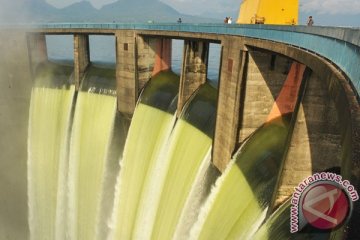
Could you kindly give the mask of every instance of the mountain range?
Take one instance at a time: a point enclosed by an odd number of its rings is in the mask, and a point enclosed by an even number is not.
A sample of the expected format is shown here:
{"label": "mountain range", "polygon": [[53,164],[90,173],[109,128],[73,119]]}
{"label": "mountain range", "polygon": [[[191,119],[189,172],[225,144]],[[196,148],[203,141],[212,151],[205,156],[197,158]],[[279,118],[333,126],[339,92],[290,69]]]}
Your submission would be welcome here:
{"label": "mountain range", "polygon": [[158,0],[121,0],[105,5],[99,9],[94,8],[89,1],[82,1],[71,5],[61,9],[56,8],[48,3],[44,0],[20,0],[14,1],[0,0],[1,7],[0,12],[0,19],[1,23],[58,22],[145,22],[151,21],[156,22],[176,22],[178,18],[182,18],[183,22],[221,22],[221,20],[199,16],[193,16],[180,13],[176,10],[168,5]]}
{"label": "mountain range", "polygon": [[[182,18],[183,22],[200,23],[221,23],[225,13],[219,10],[219,12],[209,12],[203,13],[199,16],[194,16],[183,14],[166,4],[158,0],[119,0],[110,4],[105,5],[99,9],[94,8],[89,1],[82,1],[60,9],[49,4],[44,0],[0,0],[0,23],[23,23],[46,22],[139,22],[146,22],[150,21],[159,22],[176,22],[178,18]],[[347,26],[360,27],[360,14],[355,14],[351,15],[347,14],[319,14],[300,11],[299,20],[299,24],[306,24],[308,15],[314,15],[315,25]],[[235,21],[239,10],[235,9],[231,12],[225,15],[232,16]]]}

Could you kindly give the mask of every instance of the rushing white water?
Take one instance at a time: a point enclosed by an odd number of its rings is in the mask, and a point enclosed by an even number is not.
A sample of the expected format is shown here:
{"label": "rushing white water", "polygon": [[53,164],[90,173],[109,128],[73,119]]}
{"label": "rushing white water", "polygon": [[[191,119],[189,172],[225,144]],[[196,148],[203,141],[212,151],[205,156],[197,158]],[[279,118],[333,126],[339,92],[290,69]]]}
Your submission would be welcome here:
{"label": "rushing white water", "polygon": [[[197,137],[200,131],[196,129],[182,120],[179,120],[176,124],[171,136],[168,142],[166,150],[156,161],[156,165],[148,176],[148,180],[144,185],[144,192],[140,202],[133,233],[135,239],[150,239],[158,218],[159,210],[163,207],[169,209],[168,213],[178,213],[173,221],[175,225],[179,218],[179,213],[181,213],[182,207],[167,206],[163,205],[173,203],[163,199],[171,196],[176,199],[182,199],[180,205],[184,205],[183,201],[186,200],[196,174],[199,168],[198,164],[201,164],[208,154],[211,145],[206,134],[200,133],[205,136],[206,140],[202,142],[202,138]],[[171,192],[167,192],[170,186],[179,185],[179,181],[183,183],[185,188],[175,189]],[[182,175],[183,172],[187,172],[189,175],[188,179],[180,178],[175,175]],[[174,166],[180,166],[172,176]],[[199,147],[195,149],[193,147],[195,141]],[[162,226],[162,230],[169,229],[165,226]],[[165,219],[169,222],[170,218]],[[180,168],[181,164],[184,167]]]}
{"label": "rushing white water", "polygon": [[[72,240],[111,239],[197,239],[250,238],[265,218],[268,205],[271,199],[271,189],[275,184],[289,130],[290,115],[275,119],[258,129],[244,145],[215,185],[209,197],[199,213],[200,208],[209,192],[209,186],[217,176],[209,174],[216,107],[216,90],[206,84],[199,89],[186,104],[178,120],[176,118],[174,104],[177,92],[178,77],[169,72],[160,74],[149,83],[142,95],[134,113],[120,164],[120,169],[115,188],[114,173],[111,168],[115,161],[109,162],[109,153],[116,112],[116,99],[113,86],[109,86],[108,81],[98,82],[114,78],[113,74],[106,71],[93,69],[89,77],[84,80],[81,91],[78,92],[70,141],[69,134],[74,87],[52,88],[34,87],[31,100],[29,130],[29,220],[32,239],[68,239]],[[109,234],[105,228],[105,223],[111,213],[106,196],[115,197],[114,201]],[[97,87],[106,84],[105,88]]]}
{"label": "rushing white water", "polygon": [[36,240],[47,239],[63,239],[65,206],[66,202],[66,183],[68,159],[68,136],[70,121],[71,108],[74,92],[73,86],[68,89],[55,89],[43,87],[34,87],[32,91],[30,110],[28,140],[28,191],[30,239]]}
{"label": "rushing white water", "polygon": [[[142,94],[133,116],[125,146],[124,151],[123,158],[121,162],[121,170],[117,182],[113,214],[111,222],[109,239],[128,239],[132,238],[134,225],[138,214],[142,212],[143,199],[143,195],[147,195],[147,186],[150,181],[154,181],[156,179],[151,177],[154,170],[158,168],[158,159],[161,159],[166,151],[168,139],[173,128],[174,122],[176,120],[174,104],[178,89],[178,77],[170,72],[162,72],[152,79]],[[151,190],[156,192],[160,187]],[[161,170],[156,173],[162,174]]]}
{"label": "rushing white water", "polygon": [[69,239],[78,240],[86,240],[95,239],[100,206],[102,188],[102,184],[109,146],[113,129],[116,110],[116,97],[94,93],[80,91],[77,100],[71,139],[69,173],[69,218],[68,223]]}
{"label": "rushing white water", "polygon": [[205,202],[210,192],[211,188],[215,181],[221,173],[216,167],[212,165],[211,160],[211,150],[210,148],[205,158],[202,162],[188,197],[184,206],[181,211],[181,215],[178,223],[176,227],[175,233],[173,238],[177,240],[189,239],[190,231],[192,227],[196,221],[200,211],[201,207]]}
{"label": "rushing white water", "polygon": [[191,239],[207,239],[211,238],[218,239],[250,239],[253,234],[258,228],[264,220],[271,200],[284,152],[286,151],[286,140],[288,136],[290,115],[285,117],[275,119],[265,124],[254,133],[243,145],[233,159],[223,174],[217,181],[206,203],[201,209],[197,223],[193,227],[191,231]]}
{"label": "rushing white water", "polygon": [[[169,112],[167,106],[172,105],[175,92],[171,93],[167,92],[169,88],[166,84],[170,84],[171,80],[157,78],[152,80],[152,86],[148,87],[142,95],[142,99],[136,108],[131,124],[125,148],[117,185],[113,216],[111,223],[111,232],[108,239],[168,239],[174,236],[176,227],[180,220],[186,218],[183,208],[191,208],[187,200],[190,195],[195,195],[192,190],[195,185],[201,183],[196,178],[202,178],[210,164],[211,138],[211,128],[207,124],[213,125],[216,91],[207,85],[192,100],[193,104],[188,104],[174,126],[175,116]],[[195,120],[192,111],[196,115],[202,107],[202,115]],[[208,91],[212,92],[210,101],[205,95]],[[164,106],[156,107],[159,101],[166,102]],[[162,73],[157,77],[168,76],[167,73]],[[198,128],[202,127],[207,123],[204,131]],[[191,121],[195,121],[198,127],[194,126]],[[155,92],[150,89],[157,89]],[[143,103],[147,101],[149,105]]]}
{"label": "rushing white water", "polygon": [[[227,238],[234,239],[248,239],[251,232],[256,230],[263,220],[264,216],[260,217],[261,213],[261,210],[253,193],[250,186],[241,172],[232,161],[231,163],[223,174],[221,178],[219,178],[210,196],[200,213],[198,222],[196,223],[191,231],[190,239],[209,239],[209,237],[214,237],[214,239],[223,239]],[[235,223],[240,220],[244,221],[238,225],[243,226],[240,233],[232,237],[228,236],[235,224]],[[232,201],[237,201],[238,204],[233,204]],[[236,186],[242,190],[237,190]],[[223,210],[223,214],[218,213]]]}
{"label": "rushing white water", "polygon": [[151,239],[171,239],[175,233],[177,225],[180,219],[182,211],[190,192],[201,165],[203,161],[207,159],[207,155],[211,148],[212,139],[204,133],[194,127],[190,124],[183,120],[179,120],[176,125],[174,131],[167,156],[168,162],[168,166],[166,170],[167,173],[163,183],[161,195],[157,207],[157,213],[152,228]]}
{"label": "rushing white water", "polygon": [[71,109],[75,90],[74,86],[70,84],[71,78],[72,67],[45,62],[39,65],[35,73],[34,85],[31,93],[31,97],[29,113],[28,138],[28,199],[30,239],[34,240],[49,239],[64,239],[65,226],[66,200],[66,194],[67,190],[66,186],[68,161],[68,150],[69,131],[71,123]]}
{"label": "rushing white water", "polygon": [[[40,65],[37,70],[31,97],[29,120],[28,153],[28,193],[30,238],[34,240],[48,239],[61,240],[68,239],[85,240],[96,239],[96,232],[99,221],[100,214],[100,208],[101,195],[108,193],[103,188],[103,184],[108,157],[109,146],[113,135],[113,129],[116,110],[116,95],[114,89],[115,81],[115,71],[103,68],[91,67],[82,85],[82,90],[78,92],[76,106],[74,106],[75,87],[69,84],[72,80],[71,75],[72,67],[47,62]],[[112,185],[109,180],[106,185]],[[121,145],[117,148],[122,149]]]}
{"label": "rushing white water", "polygon": [[96,238],[101,240],[106,238],[109,231],[108,225],[108,221],[111,216],[113,209],[116,182],[118,174],[120,169],[119,158],[121,163],[121,161],[126,138],[130,123],[129,119],[119,113],[117,113],[115,120],[113,135],[108,155],[108,159],[105,168],[105,172],[103,181],[102,185],[101,200],[101,205],[100,212],[98,218],[96,233]]}
{"label": "rushing white water", "polygon": [[117,184],[115,200],[115,206],[113,214],[115,227],[109,239],[130,239],[132,235],[133,224],[136,217],[136,213],[141,196],[146,175],[148,170],[158,157],[170,134],[172,129],[174,120],[173,115],[140,103],[133,117],[124,151],[123,161],[121,163],[121,169]]}

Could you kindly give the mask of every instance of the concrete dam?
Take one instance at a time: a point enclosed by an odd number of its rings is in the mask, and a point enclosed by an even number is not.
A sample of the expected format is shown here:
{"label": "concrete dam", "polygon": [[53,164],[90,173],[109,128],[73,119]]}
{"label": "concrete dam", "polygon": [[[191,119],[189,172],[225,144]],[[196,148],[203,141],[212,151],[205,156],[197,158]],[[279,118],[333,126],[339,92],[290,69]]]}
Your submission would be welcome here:
{"label": "concrete dam", "polygon": [[[262,25],[189,24],[53,24],[1,27],[0,36],[0,84],[1,179],[0,187],[3,191],[0,201],[0,235],[5,239],[355,239],[360,238],[360,205],[357,192],[360,188],[360,97],[360,30],[348,28]],[[320,205],[307,205],[307,199],[318,199],[310,189],[304,191],[299,184],[315,174],[338,177],[345,189],[332,196],[319,213]],[[93,35],[115,36],[116,65],[114,69],[101,67],[91,62],[89,39]],[[70,65],[48,60],[46,38],[50,36],[73,35],[74,62]],[[217,86],[210,85],[207,77],[210,44],[221,45],[219,77]],[[173,39],[184,40],[181,69],[179,76],[171,71]],[[301,213],[293,213],[299,187]],[[316,180],[319,191],[336,185]],[[341,209],[335,207],[340,200],[348,207]]]}

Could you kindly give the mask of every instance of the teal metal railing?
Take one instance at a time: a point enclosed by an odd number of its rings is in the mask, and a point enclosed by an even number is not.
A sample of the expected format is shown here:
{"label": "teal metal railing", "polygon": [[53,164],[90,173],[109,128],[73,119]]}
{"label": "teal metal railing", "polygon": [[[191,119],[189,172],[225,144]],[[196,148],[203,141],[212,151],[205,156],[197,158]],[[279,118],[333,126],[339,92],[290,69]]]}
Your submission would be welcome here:
{"label": "teal metal railing", "polygon": [[359,95],[360,91],[360,28],[318,27],[294,26],[257,25],[221,24],[188,24],[184,23],[178,24],[134,23],[47,23],[28,26],[25,27],[45,29],[89,29],[89,33],[93,29],[116,30],[121,29],[144,30],[169,31],[197,33],[203,33],[241,36],[261,39],[274,41],[292,45],[315,53],[329,60],[337,66],[348,76]]}

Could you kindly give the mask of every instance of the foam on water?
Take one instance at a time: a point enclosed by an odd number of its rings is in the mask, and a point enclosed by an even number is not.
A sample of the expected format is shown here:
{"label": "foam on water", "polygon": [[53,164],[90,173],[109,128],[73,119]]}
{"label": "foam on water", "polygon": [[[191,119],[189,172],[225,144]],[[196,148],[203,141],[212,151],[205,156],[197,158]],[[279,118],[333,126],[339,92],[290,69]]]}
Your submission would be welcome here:
{"label": "foam on water", "polygon": [[68,145],[71,110],[75,88],[68,84],[71,68],[65,67],[55,67],[50,64],[43,69],[39,69],[31,95],[29,115],[28,140],[28,198],[30,239],[38,240],[45,239],[64,239],[65,225],[66,199],[66,184],[68,161]]}
{"label": "foam on water", "polygon": [[69,188],[68,207],[68,214],[67,238],[75,240],[87,240],[96,239],[97,230],[100,220],[102,207],[101,203],[104,192],[104,180],[106,173],[106,167],[108,163],[110,146],[113,135],[113,131],[117,107],[117,103],[115,87],[115,70],[111,69],[106,66],[97,66],[91,65],[88,69],[85,77],[82,82],[77,98],[71,135],[70,148],[69,177],[68,184]]}
{"label": "foam on water", "polygon": [[289,126],[287,118],[279,118],[266,124],[255,132],[243,145],[235,156],[226,170],[216,183],[206,203],[202,208],[197,222],[191,230],[191,239],[249,239],[265,218],[267,209],[272,197],[273,189],[275,185],[283,154],[286,149],[286,142]]}
{"label": "foam on water", "polygon": [[121,169],[117,184],[117,192],[115,196],[115,206],[113,214],[115,214],[114,219],[115,227],[110,237],[112,239],[130,239],[132,234],[133,224],[135,220],[136,213],[143,188],[144,181],[147,172],[153,160],[158,158],[160,152],[165,144],[173,126],[173,115],[157,109],[148,106],[144,104],[139,104],[132,120],[124,152],[123,159],[121,163]]}
{"label": "foam on water", "polygon": [[[121,169],[117,181],[113,213],[110,225],[110,233],[107,239],[128,239],[132,238],[134,225],[137,217],[142,208],[138,204],[142,205],[143,194],[147,194],[147,190],[146,185],[150,175],[157,167],[157,160],[160,159],[167,146],[167,142],[173,128],[174,123],[176,119],[174,106],[178,90],[178,81],[179,77],[170,72],[161,72],[152,79],[147,85],[140,98],[132,119],[121,163]],[[152,215],[148,211],[147,216]],[[157,191],[156,187],[153,191]]]}
{"label": "foam on water", "polygon": [[74,123],[72,131],[70,151],[69,178],[69,235],[70,239],[82,239],[86,240],[95,239],[95,232],[100,205],[102,181],[104,177],[104,172],[114,121],[116,110],[116,97],[94,93],[84,92],[79,92],[74,119]]}
{"label": "foam on water", "polygon": [[153,227],[152,234],[152,239],[171,239],[175,233],[175,229],[180,218],[182,210],[185,205],[186,201],[196,177],[200,166],[204,159],[206,159],[207,154],[211,147],[212,139],[202,132],[185,121],[180,119],[175,127],[167,157],[169,166],[168,165],[167,173],[157,211],[156,219]]}
{"label": "foam on water", "polygon": [[[116,94],[114,86],[108,80],[114,80],[114,71],[90,68],[77,97],[72,129],[71,113],[74,90],[73,86],[56,83],[53,88],[47,87],[47,81],[42,81],[33,88],[30,111],[28,176],[29,180],[29,218],[31,239],[70,239],[74,240],[109,239],[218,239],[234,238],[250,239],[265,219],[272,197],[291,128],[291,113],[275,119],[263,125],[243,144],[213,188],[209,197],[210,186],[219,174],[212,170],[211,157],[211,150],[216,111],[216,90],[208,84],[202,85],[186,104],[178,119],[175,114],[179,77],[170,72],[164,72],[154,77],[147,85],[140,98],[132,119],[123,154],[117,151],[109,160],[116,110]],[[116,163],[118,158],[120,163],[115,170],[110,167]],[[71,140],[69,144],[69,131],[71,127]],[[262,230],[266,236],[268,231]]]}
{"label": "foam on water", "polygon": [[[169,239],[175,237],[177,226],[182,226],[180,231],[186,231],[186,226],[192,222],[193,215],[184,209],[191,209],[190,198],[194,206],[201,203],[202,195],[206,194],[206,187],[203,192],[193,193],[200,183],[205,183],[198,178],[203,178],[210,161],[209,155],[211,151],[212,137],[214,128],[216,99],[216,90],[207,84],[203,84],[199,89],[186,104],[176,124],[170,139],[168,151],[165,156],[165,163],[162,169],[164,175],[157,187],[162,191],[159,191],[158,202],[152,206],[156,211],[156,215],[149,227],[152,233],[147,236],[153,239]],[[141,230],[141,225],[139,225],[139,230]],[[182,220],[187,222],[181,222]]]}
{"label": "foam on water", "polygon": [[339,229],[334,229],[327,231],[317,229],[313,227],[309,224],[306,224],[303,229],[299,229],[299,232],[293,233],[290,232],[290,222],[291,224],[290,215],[290,199],[282,204],[256,232],[252,237],[252,239],[257,240],[270,240],[274,239],[279,240],[297,240],[310,239],[321,240],[336,239],[336,234],[333,234]]}

